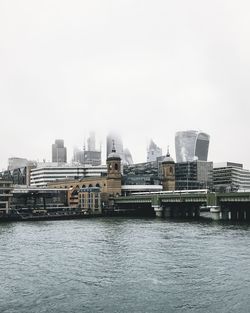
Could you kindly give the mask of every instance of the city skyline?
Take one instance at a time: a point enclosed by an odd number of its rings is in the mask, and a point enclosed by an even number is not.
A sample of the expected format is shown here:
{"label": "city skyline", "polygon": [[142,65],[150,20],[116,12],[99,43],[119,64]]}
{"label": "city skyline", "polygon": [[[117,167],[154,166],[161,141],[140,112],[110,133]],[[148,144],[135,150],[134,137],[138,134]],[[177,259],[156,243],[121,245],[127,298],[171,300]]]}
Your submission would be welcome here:
{"label": "city skyline", "polygon": [[[122,146],[124,141],[119,132],[113,129],[113,130],[108,132],[104,138],[101,138],[95,131],[91,130],[88,134],[94,134],[97,143],[103,142],[100,146],[102,164],[106,164],[107,152],[107,139],[112,134],[118,138],[122,142]],[[52,162],[51,153],[51,143],[49,143],[49,150],[47,154],[48,158],[40,156],[39,158],[29,158],[29,156],[25,155],[22,156],[18,155],[9,156],[6,160],[6,167],[0,167],[1,171],[7,169],[8,165],[8,159],[15,158],[24,158],[30,161],[45,162]],[[78,142],[78,146],[68,147],[63,138],[58,139],[54,139],[52,143],[58,140],[64,142],[64,146],[67,150],[67,155],[68,163],[74,162],[75,154],[76,151],[82,151],[78,147],[81,145]],[[145,140],[144,152],[142,149],[141,158],[136,158],[134,164],[139,163],[147,162],[148,150],[149,144],[155,141],[152,138],[148,139],[148,137],[146,142]],[[169,145],[165,147],[159,146],[162,150],[162,156],[166,155],[169,148],[171,155],[176,163],[179,161],[176,158],[176,149],[175,144],[169,147]],[[208,153],[208,157],[207,161],[211,161],[215,163],[231,162],[233,161],[229,159],[225,160],[216,159],[216,160],[210,158],[210,147],[211,143],[210,141]],[[199,131],[193,130],[187,130],[183,131],[178,130],[175,134],[173,142],[175,143],[175,137],[178,133],[195,132],[199,133]],[[250,167],[248,168],[245,163],[238,160],[232,160],[235,162],[242,163],[245,168],[250,170]],[[88,137],[84,136],[84,140]],[[133,156],[133,151],[131,151],[131,152]],[[124,151],[129,149],[126,148]],[[116,147],[115,140],[114,142]]]}
{"label": "city skyline", "polygon": [[50,159],[50,145],[57,138],[63,138],[70,158],[73,154],[73,147],[82,143],[84,136],[94,129],[105,147],[105,137],[110,129],[118,129],[123,139],[124,147],[128,147],[136,163],[145,161],[147,143],[151,138],[166,152],[169,144],[171,156],[175,156],[174,137],[175,131],[193,129],[202,130],[210,135],[209,160],[216,162],[227,161],[243,163],[245,168],[250,169],[250,148],[245,137],[249,133],[250,99],[249,91],[250,71],[250,41],[248,33],[250,26],[249,12],[250,4],[245,1],[212,1],[205,3],[195,0],[189,2],[182,0],[177,3],[160,0],[155,3],[147,0],[142,2],[129,1],[102,1],[84,2],[76,0],[70,4],[66,1],[55,0],[52,5],[46,0],[42,4],[26,0],[24,4],[17,1],[2,0],[0,4],[0,36],[1,40],[0,55],[0,94],[1,120],[0,126],[1,142],[0,169],[6,168],[9,157],[22,157],[35,160]]}

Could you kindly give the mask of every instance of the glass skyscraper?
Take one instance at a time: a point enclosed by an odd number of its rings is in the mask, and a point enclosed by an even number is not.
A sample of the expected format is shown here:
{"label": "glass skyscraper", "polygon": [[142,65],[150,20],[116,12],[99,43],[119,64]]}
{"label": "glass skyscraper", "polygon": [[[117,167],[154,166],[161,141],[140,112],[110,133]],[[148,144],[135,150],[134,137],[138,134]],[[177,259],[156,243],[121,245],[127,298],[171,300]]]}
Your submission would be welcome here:
{"label": "glass skyscraper", "polygon": [[183,162],[191,162],[196,160],[207,161],[209,144],[210,136],[206,133],[193,130],[190,130],[186,131],[182,131],[176,132],[175,139],[176,162],[178,163]]}

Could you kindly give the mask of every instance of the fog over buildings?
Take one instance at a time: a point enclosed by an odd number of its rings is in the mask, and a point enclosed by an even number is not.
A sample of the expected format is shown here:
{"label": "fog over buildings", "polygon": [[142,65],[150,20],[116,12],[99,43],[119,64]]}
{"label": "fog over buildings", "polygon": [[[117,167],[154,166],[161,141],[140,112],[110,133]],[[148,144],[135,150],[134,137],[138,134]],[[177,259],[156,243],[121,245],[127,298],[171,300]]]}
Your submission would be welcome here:
{"label": "fog over buildings", "polygon": [[250,22],[250,3],[244,0],[178,1],[109,1],[99,1],[61,0],[36,2],[31,0],[17,1],[1,0],[0,5],[0,100],[1,116],[0,131],[1,145],[0,168],[7,168],[9,157],[19,157],[31,160],[51,160],[51,144],[57,138],[63,138],[69,160],[73,155],[73,146],[80,146],[89,131],[94,130],[103,148],[103,163],[106,155],[106,137],[111,129],[117,129],[121,135],[124,147],[128,147],[135,163],[144,161],[148,141],[153,138],[166,154],[168,144],[174,157],[175,131],[194,129],[210,134],[210,142],[208,159],[217,162],[229,161],[243,163],[245,168],[250,168],[250,148],[248,144],[250,105],[249,83],[250,79],[250,40],[249,36]]}

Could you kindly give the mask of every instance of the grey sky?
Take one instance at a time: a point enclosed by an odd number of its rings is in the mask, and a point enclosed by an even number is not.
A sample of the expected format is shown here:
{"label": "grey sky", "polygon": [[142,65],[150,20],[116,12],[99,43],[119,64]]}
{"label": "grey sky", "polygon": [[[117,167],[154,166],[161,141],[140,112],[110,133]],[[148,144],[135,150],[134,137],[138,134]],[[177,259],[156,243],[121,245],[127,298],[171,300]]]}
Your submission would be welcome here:
{"label": "grey sky", "polygon": [[108,129],[119,129],[124,141],[137,162],[146,160],[146,146],[151,136],[165,153],[168,145],[174,157],[174,135],[177,130],[199,129],[211,135],[209,159],[215,161],[239,161],[250,169],[250,146],[249,142],[250,96],[250,2],[241,0],[236,1],[226,0],[181,0],[177,1],[161,0],[113,0],[70,0],[39,0],[0,0],[0,98],[1,118],[0,127],[1,139],[0,168],[7,167],[7,157],[18,156],[33,159],[51,159],[51,145],[55,138],[63,138],[71,156],[73,145],[81,146],[90,131],[94,129],[104,144]]}

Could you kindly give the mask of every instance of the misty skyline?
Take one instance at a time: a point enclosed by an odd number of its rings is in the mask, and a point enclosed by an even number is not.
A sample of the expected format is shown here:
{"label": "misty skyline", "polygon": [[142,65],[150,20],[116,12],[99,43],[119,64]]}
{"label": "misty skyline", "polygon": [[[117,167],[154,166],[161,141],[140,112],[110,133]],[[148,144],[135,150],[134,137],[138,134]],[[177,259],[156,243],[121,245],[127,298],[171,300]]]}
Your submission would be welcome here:
{"label": "misty skyline", "polygon": [[6,168],[9,156],[23,157],[34,160],[51,159],[51,144],[58,138],[62,138],[68,150],[68,159],[72,159],[74,146],[82,146],[84,138],[93,130],[104,148],[107,133],[115,128],[123,139],[123,145],[129,149],[136,163],[145,161],[148,142],[152,138],[165,154],[169,144],[171,156],[175,159],[174,140],[175,132],[193,129],[210,134],[210,141],[208,159],[215,162],[228,161],[243,163],[245,168],[250,169],[250,147],[248,143],[250,108],[249,104],[250,62],[250,5],[247,1],[213,0],[208,2],[196,0],[188,1],[136,1],[126,0],[60,1],[0,0],[0,97],[1,119],[0,127],[1,141],[0,168]]}

